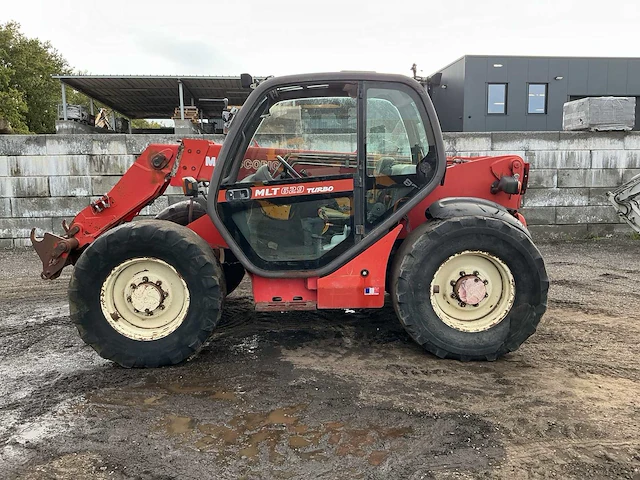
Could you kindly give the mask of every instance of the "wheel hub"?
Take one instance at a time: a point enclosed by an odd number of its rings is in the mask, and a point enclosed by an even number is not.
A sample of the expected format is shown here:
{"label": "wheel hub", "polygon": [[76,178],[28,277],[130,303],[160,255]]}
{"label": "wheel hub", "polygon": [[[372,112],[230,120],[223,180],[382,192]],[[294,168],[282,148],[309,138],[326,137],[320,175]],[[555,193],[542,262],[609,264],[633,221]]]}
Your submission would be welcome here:
{"label": "wheel hub", "polygon": [[507,265],[500,259],[486,252],[466,250],[451,256],[442,263],[434,275],[431,285],[430,300],[436,314],[448,326],[464,332],[479,332],[488,329],[501,322],[508,314],[515,300],[515,281]]}
{"label": "wheel hub", "polygon": [[151,315],[156,309],[164,309],[163,303],[167,293],[161,289],[159,285],[151,282],[142,282],[137,285],[134,283],[129,286],[128,299],[129,297],[133,307],[136,312],[144,312]]}
{"label": "wheel hub", "polygon": [[461,277],[455,282],[454,289],[454,293],[461,302],[466,304],[475,306],[479,305],[481,301],[485,300],[487,293],[487,289],[485,284],[479,276],[473,275],[466,275]]}

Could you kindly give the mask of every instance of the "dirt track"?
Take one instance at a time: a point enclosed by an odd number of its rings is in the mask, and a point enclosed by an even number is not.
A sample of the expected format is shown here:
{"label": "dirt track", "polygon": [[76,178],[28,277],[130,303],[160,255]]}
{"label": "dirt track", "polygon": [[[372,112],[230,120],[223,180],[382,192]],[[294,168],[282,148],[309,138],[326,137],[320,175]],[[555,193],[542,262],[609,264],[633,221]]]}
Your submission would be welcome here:
{"label": "dirt track", "polygon": [[351,478],[395,479],[640,478],[640,241],[613,239],[578,243],[541,245],[552,283],[549,308],[536,334],[518,351],[494,363],[465,363],[439,360],[416,347],[402,330],[390,305],[379,311],[260,314],[252,312],[247,282],[229,298],[223,324],[198,358],[180,367],[151,370],[125,370],[103,360],[81,342],[69,320],[65,292],[69,273],[51,284],[38,280],[39,267],[34,252],[0,252],[0,441],[0,478],[122,479]]}

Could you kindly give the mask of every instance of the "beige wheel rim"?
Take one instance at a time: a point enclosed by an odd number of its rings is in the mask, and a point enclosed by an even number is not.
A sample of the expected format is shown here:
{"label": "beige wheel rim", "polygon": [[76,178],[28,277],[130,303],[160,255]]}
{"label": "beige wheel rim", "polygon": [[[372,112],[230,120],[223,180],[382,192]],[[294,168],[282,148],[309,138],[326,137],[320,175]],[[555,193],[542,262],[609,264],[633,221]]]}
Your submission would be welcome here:
{"label": "beige wheel rim", "polygon": [[186,317],[190,302],[190,294],[186,283],[174,267],[160,259],[148,257],[129,259],[114,268],[104,282],[101,289],[101,308],[109,324],[119,333],[128,338],[141,341],[151,341],[165,337],[175,331],[183,322]]}
{"label": "beige wheel rim", "polygon": [[434,311],[445,324],[457,330],[465,332],[478,332],[487,330],[498,324],[507,316],[515,300],[515,283],[512,273],[505,263],[496,257],[486,252],[469,250],[458,253],[445,260],[436,271],[431,286],[430,300]]}

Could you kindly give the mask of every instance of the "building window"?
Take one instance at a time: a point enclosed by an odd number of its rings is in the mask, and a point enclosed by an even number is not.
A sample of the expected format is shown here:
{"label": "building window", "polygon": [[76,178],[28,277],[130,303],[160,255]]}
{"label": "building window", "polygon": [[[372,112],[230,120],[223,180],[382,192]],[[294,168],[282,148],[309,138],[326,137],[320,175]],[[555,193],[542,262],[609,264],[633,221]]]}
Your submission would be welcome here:
{"label": "building window", "polygon": [[528,85],[528,114],[547,114],[547,94],[548,84],[532,84],[534,83]]}
{"label": "building window", "polygon": [[507,114],[507,84],[503,83],[496,83],[494,84],[488,84],[487,89],[487,97],[488,101],[487,110],[488,114]]}

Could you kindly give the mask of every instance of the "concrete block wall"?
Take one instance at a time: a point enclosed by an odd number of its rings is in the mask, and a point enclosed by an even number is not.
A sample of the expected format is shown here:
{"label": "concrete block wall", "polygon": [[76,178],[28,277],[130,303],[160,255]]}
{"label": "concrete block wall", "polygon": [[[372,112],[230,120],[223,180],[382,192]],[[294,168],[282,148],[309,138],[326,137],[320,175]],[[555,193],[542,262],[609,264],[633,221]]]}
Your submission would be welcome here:
{"label": "concrete block wall", "polygon": [[445,134],[445,147],[449,155],[467,156],[517,154],[531,164],[529,188],[524,198],[522,211],[535,238],[557,239],[568,238],[581,238],[614,234],[631,234],[632,230],[627,224],[621,221],[606,197],[606,192],[613,190],[640,172],[640,132],[494,132],[490,133],[455,133]]}
{"label": "concrete block wall", "polygon": [[[607,202],[604,194],[640,172],[640,132],[615,133],[549,132],[498,132],[492,133],[445,133],[445,146],[448,154],[464,156],[516,154],[531,163],[531,175],[523,211],[536,238],[553,238],[598,236],[614,233],[631,233],[631,229],[619,220],[614,210]],[[83,135],[0,136],[0,248],[30,245],[28,237],[31,228],[36,226],[39,235],[46,231],[62,233],[61,219],[70,219],[93,199],[108,191],[149,143],[176,142],[179,137],[167,135],[94,134]],[[170,188],[165,195],[143,210],[143,216],[152,216],[170,204],[182,198],[179,189]],[[222,141],[222,136],[192,136]]]}
{"label": "concrete block wall", "polygon": [[[178,137],[171,135],[127,135],[121,134],[59,135],[33,136],[0,136],[0,248],[22,247],[31,245],[28,238],[31,228],[36,227],[38,236],[46,231],[63,234],[61,223],[63,219],[70,220],[92,200],[108,192],[149,143],[173,143],[179,141]],[[141,216],[150,217],[182,198],[181,190],[170,186],[164,195],[142,211]],[[206,138],[222,142],[223,137],[218,135],[203,136],[193,135],[192,138]]]}

